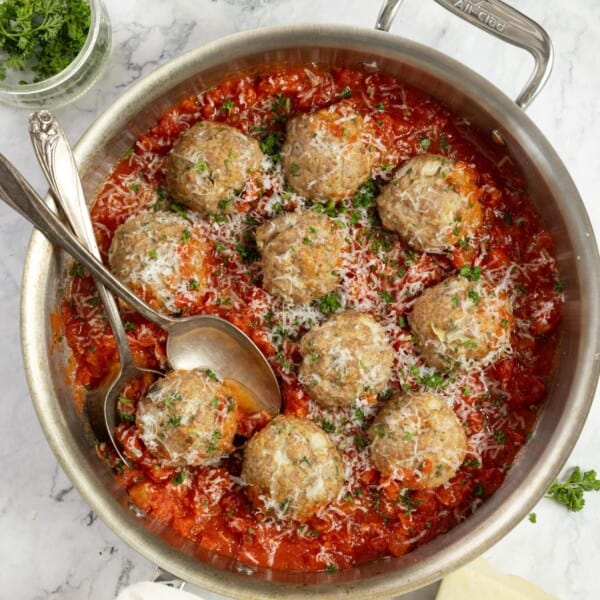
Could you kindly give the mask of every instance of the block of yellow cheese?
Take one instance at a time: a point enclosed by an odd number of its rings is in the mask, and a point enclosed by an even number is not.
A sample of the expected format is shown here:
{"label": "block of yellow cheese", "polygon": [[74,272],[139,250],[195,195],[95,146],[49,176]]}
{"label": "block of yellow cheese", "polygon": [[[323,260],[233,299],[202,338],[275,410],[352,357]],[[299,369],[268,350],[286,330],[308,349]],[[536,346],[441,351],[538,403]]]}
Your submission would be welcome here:
{"label": "block of yellow cheese", "polygon": [[443,579],[435,600],[558,600],[555,596],[548,594],[533,584],[518,576],[501,573],[494,568],[484,558],[480,558],[447,576]]}

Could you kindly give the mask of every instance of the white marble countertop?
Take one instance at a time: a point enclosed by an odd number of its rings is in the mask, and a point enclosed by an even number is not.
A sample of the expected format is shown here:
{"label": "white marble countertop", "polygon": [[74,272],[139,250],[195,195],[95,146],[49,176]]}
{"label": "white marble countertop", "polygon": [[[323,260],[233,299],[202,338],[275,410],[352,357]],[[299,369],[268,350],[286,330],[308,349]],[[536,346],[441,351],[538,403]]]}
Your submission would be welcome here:
{"label": "white marble countertop", "polygon": [[[0,329],[3,339],[0,360],[0,378],[4,386],[0,430],[0,598],[112,599],[125,584],[151,579],[155,566],[122,543],[92,512],[62,472],[46,442],[31,405],[22,367],[18,326],[20,283],[30,226],[2,204],[0,208]],[[113,26],[113,45],[108,68],[94,89],[76,102],[55,112],[74,143],[96,116],[138,78],[181,52],[234,32],[274,24],[316,21],[371,26],[379,10],[379,1],[264,0],[147,0],[140,2],[105,0]],[[596,198],[600,165],[597,142],[600,138],[600,83],[597,60],[600,53],[600,4],[589,0],[513,0],[512,4],[542,24],[552,36],[556,53],[555,68],[548,85],[527,112],[554,145],[579,188],[596,231],[600,236],[600,205]],[[546,499],[536,506],[537,524],[525,520],[486,554],[492,564],[505,571],[522,575],[564,600],[600,598],[598,563],[600,556],[600,494],[588,494],[586,509],[575,514]],[[521,51],[507,46],[456,19],[431,0],[406,0],[391,31],[445,52],[472,67],[514,97],[527,77],[531,59]],[[27,111],[0,106],[0,150],[26,175],[41,194],[47,190],[27,138]],[[598,395],[582,434],[565,467],[600,468],[600,399]],[[418,595],[424,600],[435,596],[433,587]]]}

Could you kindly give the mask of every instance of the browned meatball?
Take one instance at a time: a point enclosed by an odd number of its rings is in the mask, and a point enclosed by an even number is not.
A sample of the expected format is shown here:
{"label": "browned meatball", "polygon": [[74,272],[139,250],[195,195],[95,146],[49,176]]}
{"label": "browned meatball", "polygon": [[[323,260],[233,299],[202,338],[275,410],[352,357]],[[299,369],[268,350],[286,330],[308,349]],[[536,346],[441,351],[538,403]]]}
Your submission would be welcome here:
{"label": "browned meatball", "polygon": [[347,405],[357,398],[375,395],[384,389],[391,374],[393,350],[388,341],[384,328],[369,315],[348,311],[333,316],[321,326],[314,328],[304,335],[300,343],[300,349],[303,359],[299,373],[299,381],[306,386],[312,398],[324,406],[336,406]]}
{"label": "browned meatball", "polygon": [[467,368],[474,364],[486,365],[498,359],[509,347],[513,320],[510,303],[506,295],[499,289],[495,289],[487,280],[471,281],[461,276],[453,276],[426,290],[415,302],[408,320],[425,361],[431,366],[443,369],[456,368]]}
{"label": "browned meatball", "polygon": [[254,501],[260,503],[281,518],[290,517],[299,520],[306,520],[320,508],[336,499],[344,482],[344,468],[341,455],[327,434],[310,420],[286,415],[279,415],[248,442],[244,453],[242,477],[250,487],[249,494]]}
{"label": "browned meatball", "polygon": [[340,276],[336,270],[339,266],[344,245],[343,233],[334,220],[322,214],[305,211],[304,212],[286,213],[258,227],[256,234],[257,245],[262,255],[263,267],[263,286],[269,292],[295,304],[307,303],[316,298],[332,292],[339,283]]}
{"label": "browned meatball", "polygon": [[203,214],[232,212],[234,208],[232,200],[245,186],[249,177],[258,175],[262,169],[263,154],[257,141],[231,126],[209,121],[201,121],[183,133],[169,154],[165,167],[167,188],[172,197],[178,202]]}
{"label": "browned meatball", "polygon": [[453,411],[441,397],[431,393],[424,392],[393,396],[384,406],[377,415],[368,431],[371,458],[376,468],[385,476],[401,478],[408,488],[432,488],[444,484],[453,477],[465,458],[467,447],[467,438],[463,427]]}
{"label": "browned meatball", "polygon": [[364,119],[349,102],[341,102],[313,113],[304,113],[288,121],[286,139],[281,150],[282,164],[286,180],[293,190],[309,199],[330,199],[337,200],[352,195],[363,181],[367,179],[377,159],[377,152],[372,144],[373,136]]}
{"label": "browned meatball", "polygon": [[230,394],[230,389],[210,372],[198,370],[172,371],[154,383],[145,397],[139,402],[136,413],[136,423],[145,444],[154,455],[160,458],[163,464],[171,466],[200,465],[213,462],[233,451],[233,440],[237,428],[238,414],[236,401]]}
{"label": "browned meatball", "polygon": [[173,213],[146,211],[133,216],[116,229],[108,254],[110,267],[115,276],[136,293],[162,311],[174,314],[182,312],[177,299],[187,295],[197,295],[205,292],[208,275],[208,269],[205,263],[206,248],[205,243],[189,221]]}
{"label": "browned meatball", "polygon": [[470,236],[481,223],[482,213],[479,198],[480,193],[476,183],[476,173],[467,165],[442,156],[424,154],[406,161],[398,171],[391,182],[384,187],[377,199],[377,207],[384,227],[398,233],[406,243],[418,250],[430,252],[443,252],[458,243],[460,239]]}

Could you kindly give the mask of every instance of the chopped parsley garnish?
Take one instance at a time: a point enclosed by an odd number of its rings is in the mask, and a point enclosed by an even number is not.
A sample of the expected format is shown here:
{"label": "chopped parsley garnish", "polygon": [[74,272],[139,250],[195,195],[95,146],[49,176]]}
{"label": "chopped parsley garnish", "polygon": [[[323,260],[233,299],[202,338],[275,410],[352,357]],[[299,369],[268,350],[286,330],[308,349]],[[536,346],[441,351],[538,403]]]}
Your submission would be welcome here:
{"label": "chopped parsley garnish", "polygon": [[318,419],[318,423],[323,430],[328,433],[332,433],[335,432],[336,428],[334,424],[330,421],[327,420],[323,418],[319,418],[321,419]]}
{"label": "chopped parsley garnish", "polygon": [[369,180],[360,185],[353,198],[352,204],[356,208],[362,207],[363,208],[369,208],[375,205],[376,191],[374,180]]}
{"label": "chopped parsley garnish", "polygon": [[119,411],[119,417],[122,421],[129,422],[134,422],[135,420],[135,414],[131,413],[127,413],[122,411]]}
{"label": "chopped parsley garnish", "polygon": [[537,516],[535,512],[531,512],[533,513],[530,513],[528,518],[530,522],[535,524],[537,521]]}
{"label": "chopped parsley garnish", "polygon": [[353,93],[351,89],[347,86],[342,89],[342,90],[339,94],[340,98],[348,98],[352,97]]}
{"label": "chopped parsley garnish", "polygon": [[204,371],[207,376],[211,379],[215,381],[219,381],[219,379],[215,372],[210,369],[205,369]]}
{"label": "chopped parsley garnish", "polygon": [[298,164],[296,163],[292,163],[290,166],[291,174],[294,175],[298,175],[300,168]]}
{"label": "chopped parsley garnish", "polygon": [[124,321],[123,324],[124,328],[126,332],[134,332],[135,330],[135,324],[129,321]]}
{"label": "chopped parsley garnish", "polygon": [[[378,394],[378,398],[383,401],[389,400],[393,395],[393,393],[394,393],[392,388],[387,388]],[[364,418],[364,413],[363,416]]]}
{"label": "chopped parsley garnish", "polygon": [[582,510],[585,504],[584,492],[595,491],[600,491],[600,479],[597,478],[595,470],[591,470],[582,472],[580,467],[575,467],[571,472],[569,478],[564,482],[555,481],[548,490],[545,497],[552,499],[562,504],[572,511],[576,512]]}
{"label": "chopped parsley garnish", "polygon": [[291,99],[288,97],[280,93],[278,93],[275,100],[272,104],[271,108],[272,112],[276,114],[276,120],[285,120],[282,118],[289,113],[291,109]]}
{"label": "chopped parsley garnish", "polygon": [[471,240],[470,236],[464,236],[466,237],[460,239],[459,242],[459,247],[462,249],[466,250],[470,248],[470,244]]}
{"label": "chopped parsley garnish", "polygon": [[317,300],[317,305],[320,311],[324,314],[330,314],[336,311],[341,308],[341,300],[339,294],[334,292],[334,293],[329,294],[322,297]]}
{"label": "chopped parsley garnish", "polygon": [[430,148],[431,142],[429,138],[427,137],[422,137],[419,142],[421,146],[422,149],[426,151]]}
{"label": "chopped parsley garnish", "polygon": [[447,386],[448,382],[441,373],[435,373],[431,374],[418,375],[418,379],[419,383],[426,386],[434,388],[441,388]]}
{"label": "chopped parsley garnish", "polygon": [[315,212],[321,213],[331,217],[335,217],[339,215],[344,210],[343,207],[339,207],[334,200],[330,200],[326,203],[319,203],[315,204],[314,208]]}
{"label": "chopped parsley garnish", "polygon": [[379,294],[382,299],[386,304],[390,304],[394,302],[394,297],[392,294],[385,290],[381,290]]}
{"label": "chopped parsley garnish", "polygon": [[554,286],[554,290],[558,292],[562,292],[565,290],[566,286],[566,284],[562,281],[557,281]]}
{"label": "chopped parsley garnish", "polygon": [[479,280],[481,276],[481,268],[477,266],[473,267],[467,265],[460,267],[459,274],[469,280],[474,282]]}
{"label": "chopped parsley garnish", "polygon": [[83,266],[79,264],[76,264],[71,268],[69,272],[71,276],[77,276],[81,277],[85,275],[85,270]]}
{"label": "chopped parsley garnish", "polygon": [[168,424],[173,427],[175,428],[180,426],[181,424],[182,419],[181,415],[171,415],[168,420]]}
{"label": "chopped parsley garnish", "polygon": [[440,148],[444,151],[448,151],[450,149],[450,145],[448,143],[446,135],[442,132],[439,137]]}
{"label": "chopped parsley garnish", "polygon": [[232,201],[231,199],[223,199],[218,202],[218,209],[223,212],[227,210],[230,205]]}
{"label": "chopped parsley garnish", "polygon": [[494,439],[499,443],[505,443],[506,439],[505,433],[503,431],[499,430],[494,433]]}
{"label": "chopped parsley garnish", "polygon": [[481,298],[479,294],[474,290],[469,290],[467,294],[469,298],[474,304],[478,304]]}
{"label": "chopped parsley garnish", "polygon": [[189,217],[188,216],[187,212],[183,207],[176,203],[172,202],[169,206],[169,209],[179,215],[185,218]]}
{"label": "chopped parsley garnish", "polygon": [[479,497],[483,497],[485,490],[482,484],[476,484],[473,488],[473,494]]}
{"label": "chopped parsley garnish", "polygon": [[0,80],[5,80],[7,68],[22,72],[28,65],[34,75],[33,82],[42,81],[64,70],[75,58],[83,46],[87,37],[90,25],[91,13],[89,3],[83,0],[4,0],[0,5]]}
{"label": "chopped parsley garnish", "polygon": [[385,436],[386,431],[385,427],[382,423],[378,423],[373,426],[373,430],[377,436],[377,437],[382,438]]}
{"label": "chopped parsley garnish", "polygon": [[264,136],[260,142],[260,147],[263,153],[269,155],[276,162],[280,161],[279,151],[284,138],[283,132],[273,131]]}
{"label": "chopped parsley garnish", "polygon": [[238,253],[242,259],[245,264],[250,264],[254,262],[260,258],[260,253],[256,244],[255,240],[249,235],[244,241],[244,243],[240,243],[235,246],[235,249]]}
{"label": "chopped parsley garnish", "polygon": [[398,504],[402,504],[405,508],[405,513],[409,514],[418,508],[424,501],[417,499],[413,498],[413,494],[410,490],[406,490],[399,493],[396,502]]}
{"label": "chopped parsley garnish", "polygon": [[221,111],[226,112],[230,115],[232,111],[235,107],[235,106],[234,102],[230,99],[226,99],[221,106]]}
{"label": "chopped parsley garnish", "polygon": [[180,472],[178,473],[177,473],[172,477],[171,482],[176,485],[180,485],[181,484],[185,481],[186,477],[186,473],[184,472]]}
{"label": "chopped parsley garnish", "polygon": [[368,444],[367,440],[362,437],[358,435],[354,435],[354,440],[356,444],[359,448],[365,448]]}

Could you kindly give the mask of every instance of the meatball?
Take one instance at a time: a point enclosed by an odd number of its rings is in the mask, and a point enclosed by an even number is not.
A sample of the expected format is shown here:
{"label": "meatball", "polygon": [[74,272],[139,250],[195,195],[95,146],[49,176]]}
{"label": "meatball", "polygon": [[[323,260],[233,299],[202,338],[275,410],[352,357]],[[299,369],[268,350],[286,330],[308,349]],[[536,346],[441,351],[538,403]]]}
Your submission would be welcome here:
{"label": "meatball", "polygon": [[234,211],[233,199],[245,186],[249,176],[255,176],[262,171],[263,154],[257,141],[233,127],[209,121],[200,121],[183,133],[169,154],[166,164],[166,186],[171,196],[178,202],[202,214],[227,213]]}
{"label": "meatball", "polygon": [[263,285],[265,289],[291,303],[302,304],[332,292],[339,283],[340,276],[335,269],[340,265],[344,242],[343,232],[332,219],[322,214],[307,211],[303,212],[286,213],[258,227],[256,234],[257,246],[262,255],[263,269]]}
{"label": "meatball", "polygon": [[306,386],[312,398],[324,406],[338,406],[347,405],[357,398],[376,394],[384,389],[391,374],[393,355],[393,349],[389,343],[384,329],[370,315],[347,311],[335,315],[319,327],[314,328],[304,335],[300,343],[300,352],[303,358],[299,373],[299,381]]}
{"label": "meatball", "polygon": [[461,276],[453,276],[428,289],[415,301],[411,312],[408,316],[408,321],[424,359],[430,366],[442,369],[465,368],[477,364],[484,366],[498,359],[500,355],[508,349],[513,322],[511,306],[506,294],[483,279],[471,281]]}
{"label": "meatball", "polygon": [[173,314],[181,312],[182,306],[178,305],[178,298],[188,295],[203,294],[207,286],[208,271],[205,261],[206,249],[204,241],[200,238],[189,221],[173,213],[146,211],[131,217],[116,229],[108,254],[110,267],[115,276],[138,295],[152,304],[159,310]]}
{"label": "meatball", "polygon": [[253,501],[264,504],[266,508],[282,518],[288,517],[302,521],[308,519],[321,507],[336,499],[344,482],[344,468],[341,455],[327,434],[310,420],[286,415],[279,415],[263,429],[252,437],[246,447],[243,460],[242,477],[250,487],[249,494]]}
{"label": "meatball", "polygon": [[209,371],[191,370],[189,371],[172,371],[152,385],[147,394],[138,404],[136,412],[136,423],[145,446],[166,465],[171,466],[200,465],[212,463],[231,452],[238,421],[238,412],[236,400],[230,395],[230,389]]}
{"label": "meatball", "polygon": [[473,169],[464,163],[455,161],[442,156],[424,154],[406,161],[395,175],[391,182],[384,187],[376,201],[380,217],[384,226],[388,229],[397,232],[407,244],[420,251],[441,253],[451,248],[461,239],[471,235],[482,222],[482,210],[479,201],[479,190],[476,183],[476,174]]}
{"label": "meatball", "polygon": [[403,479],[406,487],[417,489],[422,488],[432,488],[444,484],[452,478],[464,460],[467,448],[467,438],[463,427],[454,412],[443,399],[433,393],[422,393],[400,394],[391,398],[379,412],[368,431],[370,442],[369,450],[374,465],[383,475]]}
{"label": "meatball", "polygon": [[341,102],[313,113],[304,113],[288,121],[286,139],[281,150],[281,159],[286,181],[294,191],[310,199],[327,199],[338,200],[353,194],[362,182],[369,177],[371,170],[377,159],[377,153],[372,143],[374,138],[365,120],[349,102]]}

